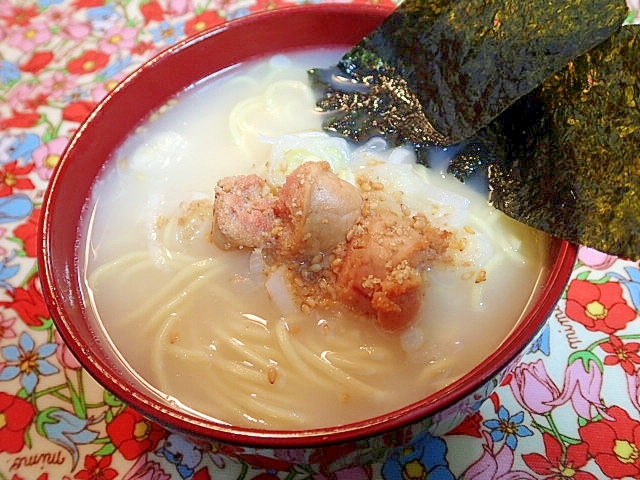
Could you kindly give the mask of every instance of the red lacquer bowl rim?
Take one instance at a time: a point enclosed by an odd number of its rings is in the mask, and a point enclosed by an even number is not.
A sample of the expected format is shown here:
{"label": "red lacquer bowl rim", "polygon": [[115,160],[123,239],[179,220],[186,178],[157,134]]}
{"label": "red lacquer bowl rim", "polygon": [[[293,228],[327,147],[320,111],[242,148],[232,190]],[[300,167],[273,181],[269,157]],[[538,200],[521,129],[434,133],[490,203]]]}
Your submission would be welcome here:
{"label": "red lacquer bowl rim", "polygon": [[[62,338],[84,367],[102,386],[153,420],[186,433],[239,445],[270,448],[315,447],[376,436],[430,417],[461,400],[490,380],[520,353],[544,323],[562,292],[576,260],[576,247],[567,242],[553,239],[551,256],[554,260],[548,272],[547,286],[529,313],[496,351],[470,372],[446,388],[416,403],[385,415],[349,425],[302,431],[274,431],[233,427],[207,421],[195,415],[175,410],[155,397],[136,390],[135,386],[120,377],[118,370],[107,360],[88,325],[80,284],[77,236],[78,224],[88,192],[103,163],[122,140],[145,117],[175,94],[207,75],[247,59],[288,49],[322,46],[354,45],[391,13],[388,7],[340,4],[322,4],[291,7],[251,15],[228,23],[181,42],[158,55],[133,73],[105,98],[78,130],[64,152],[45,193],[39,228],[38,264],[45,301]],[[223,61],[212,56],[222,52]],[[204,63],[202,55],[211,55]]]}

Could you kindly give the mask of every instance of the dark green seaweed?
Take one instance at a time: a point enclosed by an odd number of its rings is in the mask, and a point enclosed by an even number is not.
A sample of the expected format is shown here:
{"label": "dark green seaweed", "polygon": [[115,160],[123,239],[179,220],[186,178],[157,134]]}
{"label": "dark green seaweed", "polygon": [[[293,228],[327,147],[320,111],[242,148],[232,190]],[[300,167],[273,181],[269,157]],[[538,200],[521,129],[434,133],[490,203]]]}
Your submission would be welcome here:
{"label": "dark green seaweed", "polygon": [[421,145],[453,144],[470,137],[500,114],[514,102],[537,87],[548,76],[560,70],[571,60],[597,45],[619,29],[628,11],[624,0],[471,0],[459,1],[437,0],[405,0],[383,24],[343,57],[337,66],[343,76],[370,87],[370,93],[335,89],[315,70],[309,72],[316,85],[325,85],[325,92],[318,106],[334,113],[324,127],[357,140],[379,133],[388,137]]}
{"label": "dark green seaweed", "polygon": [[640,25],[625,26],[603,43],[571,62],[561,71],[551,76],[535,90],[517,102],[477,135],[471,146],[452,162],[450,172],[464,180],[479,170],[486,171],[490,188],[490,202],[515,219],[554,235],[613,254],[629,258],[640,258]]}

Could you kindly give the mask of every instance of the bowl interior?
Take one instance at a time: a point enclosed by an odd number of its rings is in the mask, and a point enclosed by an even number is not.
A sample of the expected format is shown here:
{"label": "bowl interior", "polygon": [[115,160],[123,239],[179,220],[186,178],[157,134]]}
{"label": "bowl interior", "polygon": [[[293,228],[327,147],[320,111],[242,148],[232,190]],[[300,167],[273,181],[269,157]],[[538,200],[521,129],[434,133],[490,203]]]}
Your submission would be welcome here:
{"label": "bowl interior", "polygon": [[527,316],[493,354],[468,374],[444,389],[418,403],[384,416],[346,426],[297,432],[254,430],[213,423],[197,415],[175,410],[161,394],[141,384],[118,357],[99,329],[89,321],[80,281],[78,233],[83,211],[93,183],[105,162],[131,131],[152,112],[190,85],[212,74],[242,62],[276,53],[315,47],[351,46],[377,27],[390,12],[387,8],[329,4],[284,9],[245,17],[178,44],[150,61],[119,85],[98,107],[78,131],[65,151],[47,190],[40,227],[39,268],[43,284],[43,294],[62,337],[84,366],[103,386],[154,420],[187,432],[224,441],[261,446],[306,446],[362,438],[407,424],[435,413],[472,392],[515,357],[538,330],[562,291],[575,259],[575,247],[558,239],[551,242],[550,263],[542,282],[543,290]]}

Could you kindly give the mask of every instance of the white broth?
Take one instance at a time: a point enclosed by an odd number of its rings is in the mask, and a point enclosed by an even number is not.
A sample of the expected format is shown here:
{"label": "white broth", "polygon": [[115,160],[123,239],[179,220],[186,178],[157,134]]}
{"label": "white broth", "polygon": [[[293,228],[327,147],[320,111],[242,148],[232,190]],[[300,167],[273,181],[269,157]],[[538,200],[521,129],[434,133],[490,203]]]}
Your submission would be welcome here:
{"label": "white broth", "polygon": [[[188,409],[229,424],[270,429],[302,429],[333,426],[370,418],[416,402],[459,378],[488,356],[514,327],[530,303],[546,261],[547,237],[514,221],[487,205],[486,196],[439,172],[416,164],[413,152],[407,148],[389,149],[379,138],[358,146],[325,134],[306,75],[307,68],[335,64],[341,51],[313,51],[278,56],[232,69],[200,82],[158,111],[123,143],[94,185],[84,224],[83,250],[85,287],[93,314],[131,369],[148,383]],[[327,160],[335,174],[362,189],[363,177],[388,192],[382,203],[400,198],[401,208],[427,216],[435,227],[453,232],[455,238],[443,261],[434,261],[422,273],[427,285],[418,315],[409,327],[399,332],[386,331],[347,309],[301,309],[277,276],[264,277],[261,253],[245,249],[221,250],[211,239],[215,183],[224,177],[257,173],[276,186],[301,162]]]}

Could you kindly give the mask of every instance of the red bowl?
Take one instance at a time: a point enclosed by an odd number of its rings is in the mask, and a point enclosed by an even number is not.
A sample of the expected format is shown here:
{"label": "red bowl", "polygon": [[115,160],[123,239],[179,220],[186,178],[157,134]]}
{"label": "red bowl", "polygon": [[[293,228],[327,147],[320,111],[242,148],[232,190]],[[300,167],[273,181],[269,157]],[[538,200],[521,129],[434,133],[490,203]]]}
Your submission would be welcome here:
{"label": "red bowl", "polygon": [[528,314],[501,345],[485,360],[466,375],[445,388],[412,405],[366,421],[336,427],[293,432],[259,430],[223,425],[177,409],[164,399],[143,386],[122,363],[88,316],[81,283],[78,242],[80,221],[92,186],[104,163],[142,119],[194,82],[235,64],[274,53],[313,47],[353,45],[378,26],[390,12],[388,8],[365,6],[327,4],[283,9],[248,16],[179,43],[147,63],[124,81],[101,103],[77,132],[62,157],[47,190],[42,211],[38,265],[45,299],[61,336],[86,369],[100,384],[146,416],[172,429],[192,435],[266,451],[283,448],[321,449],[334,443],[358,441],[358,449],[385,445],[390,432],[397,431],[392,437],[406,439],[436,424],[452,427],[459,421],[459,405],[469,398],[486,398],[543,324],[562,292],[575,261],[576,248],[567,242],[556,240],[551,241],[550,261],[543,284],[543,290]]}

